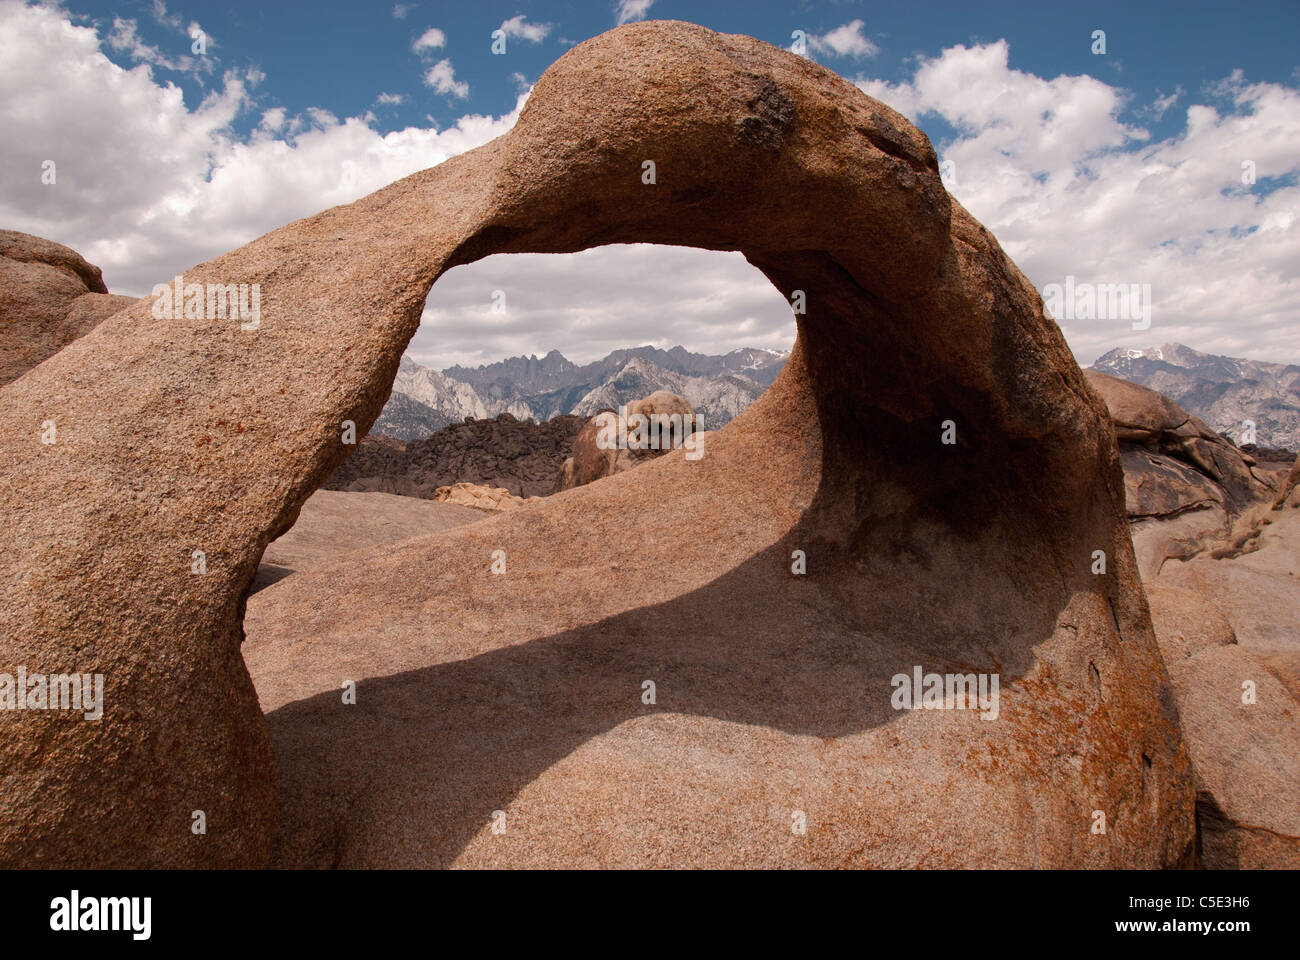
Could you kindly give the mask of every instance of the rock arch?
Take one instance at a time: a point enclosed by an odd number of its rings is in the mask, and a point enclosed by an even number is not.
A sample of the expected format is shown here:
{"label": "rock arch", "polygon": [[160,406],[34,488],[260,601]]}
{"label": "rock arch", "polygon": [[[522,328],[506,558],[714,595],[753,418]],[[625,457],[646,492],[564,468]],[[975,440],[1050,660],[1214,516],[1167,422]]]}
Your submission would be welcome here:
{"label": "rock arch", "polygon": [[[155,320],[147,300],[115,316],[2,390],[4,523],[0,530],[5,661],[36,672],[93,671],[106,675],[105,718],[96,723],[50,712],[6,713],[0,745],[0,864],[193,866],[267,863],[276,818],[276,759],[240,650],[246,591],[261,553],[348,449],[338,442],[345,419],[367,428],[380,411],[431,284],[448,268],[497,252],[564,252],[614,242],[655,242],[742,251],[785,295],[806,291],[795,353],[777,383],[692,465],[678,456],[487,522],[537,578],[521,594],[544,602],[531,629],[553,637],[729,582],[728,570],[795,592],[811,582],[837,620],[817,644],[821,676],[834,677],[835,636],[855,638],[842,653],[866,685],[859,719],[848,699],[809,715],[720,697],[716,714],[823,737],[894,734],[897,783],[886,787],[878,757],[864,754],[853,827],[873,839],[874,862],[1159,866],[1183,861],[1192,841],[1192,791],[1187,758],[1129,545],[1119,463],[1105,407],[1089,389],[1032,286],[941,185],[933,148],[905,119],[820,66],[758,41],[673,21],[626,25],[573,48],[541,77],[519,122],[507,135],[352,203],[291,224],[185,273],[188,282],[261,284],[261,323],[253,333],[226,319]],[[887,678],[908,663],[1003,672],[1002,720],[990,724],[957,712],[892,715]],[[602,549],[597,533],[668,489],[679,508],[651,512],[661,535],[632,567],[634,582],[612,575],[605,598],[579,598],[570,563],[539,545],[568,539],[572,557]],[[776,581],[793,547],[806,549],[815,578]],[[793,651],[806,622],[790,620],[763,634]],[[1091,810],[1107,811],[1108,834],[1090,834]],[[39,443],[40,422],[59,424],[57,444]],[[1089,569],[1095,549],[1111,560],[1105,577]],[[203,809],[208,834],[191,833],[191,811]],[[946,420],[957,424],[956,445],[938,442]],[[205,552],[207,574],[191,574],[192,551]],[[642,183],[642,161],[655,160],[657,183]],[[905,819],[919,796],[927,816]]]}

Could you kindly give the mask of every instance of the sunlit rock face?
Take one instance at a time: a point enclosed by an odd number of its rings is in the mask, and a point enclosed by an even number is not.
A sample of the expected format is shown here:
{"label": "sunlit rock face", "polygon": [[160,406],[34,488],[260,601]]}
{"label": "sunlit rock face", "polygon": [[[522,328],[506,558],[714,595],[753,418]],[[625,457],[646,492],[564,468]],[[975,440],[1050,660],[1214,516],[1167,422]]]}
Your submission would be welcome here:
{"label": "sunlit rock face", "polygon": [[135,298],[109,294],[103,281],[101,270],[72,249],[49,240],[16,231],[0,230],[0,386],[9,382],[95,327],[100,321],[135,302]]}

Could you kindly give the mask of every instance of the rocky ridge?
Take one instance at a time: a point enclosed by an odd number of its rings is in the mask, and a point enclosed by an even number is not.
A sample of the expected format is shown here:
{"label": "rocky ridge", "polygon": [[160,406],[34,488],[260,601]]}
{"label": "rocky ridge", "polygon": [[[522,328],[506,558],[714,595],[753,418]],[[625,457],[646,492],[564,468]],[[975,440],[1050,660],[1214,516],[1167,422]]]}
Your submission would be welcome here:
{"label": "rocky ridge", "polygon": [[[590,416],[605,406],[612,408],[662,388],[688,397],[712,429],[724,425],[751,403],[776,377],[789,354],[747,347],[719,356],[692,353],[679,346],[666,351],[648,346],[614,351],[600,361],[578,366],[554,350],[543,357],[516,357],[476,368],[452,367],[439,373],[404,356],[389,404],[396,403],[399,393],[411,397],[455,421],[471,416],[482,419],[505,411],[520,419],[547,420],[564,413]],[[387,409],[380,419],[382,425],[389,418]]]}

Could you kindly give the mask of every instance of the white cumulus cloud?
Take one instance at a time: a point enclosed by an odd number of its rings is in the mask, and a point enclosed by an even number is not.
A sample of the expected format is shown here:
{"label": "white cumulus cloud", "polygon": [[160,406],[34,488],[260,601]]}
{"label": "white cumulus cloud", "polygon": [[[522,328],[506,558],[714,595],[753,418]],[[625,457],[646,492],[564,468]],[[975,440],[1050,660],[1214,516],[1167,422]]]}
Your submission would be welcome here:
{"label": "white cumulus cloud", "polygon": [[446,43],[446,35],[440,28],[430,27],[413,42],[412,49],[418,52],[444,47]]}
{"label": "white cumulus cloud", "polygon": [[424,75],[424,83],[437,93],[448,94],[461,99],[467,98],[469,94],[468,82],[456,81],[453,67],[450,59],[442,59],[427,69]]}
{"label": "white cumulus cloud", "polygon": [[[937,144],[952,194],[995,234],[999,242],[1040,290],[1071,275],[1080,283],[1149,283],[1153,302],[1151,329],[1135,331],[1127,319],[1061,321],[1062,329],[1080,361],[1088,364],[1106,349],[1176,341],[1221,354],[1300,363],[1300,232],[1294,229],[1300,210],[1300,151],[1300,90],[1279,84],[1250,82],[1238,71],[1185,106],[1181,131],[1155,142],[1146,129],[1120,119],[1131,95],[1089,76],[1040,77],[1009,68],[1006,41],[972,47],[955,46],[920,62],[912,79],[896,84],[860,77],[857,86],[913,118],[940,116],[957,131],[951,142]],[[1243,184],[1243,164],[1250,163],[1261,183]],[[1174,108],[1167,94],[1148,107],[1155,112]]]}
{"label": "white cumulus cloud", "polygon": [[619,0],[615,8],[616,22],[620,25],[633,21],[644,19],[655,0]]}
{"label": "white cumulus cloud", "polygon": [[863,34],[864,21],[856,19],[822,35],[809,35],[808,40],[813,49],[820,53],[838,56],[847,56],[855,58],[873,58],[879,51],[879,47]]}
{"label": "white cumulus cloud", "polygon": [[528,22],[523,14],[519,14],[502,22],[499,29],[508,37],[526,40],[533,43],[541,42],[549,33],[552,27],[551,23],[537,24]]}
{"label": "white cumulus cloud", "polygon": [[[7,174],[0,180],[0,224],[66,244],[101,266],[111,291],[143,296],[152,285],[291,221],[358,198],[385,185],[499,136],[513,126],[525,96],[505,116],[465,115],[443,130],[411,127],[381,135],[366,116],[341,118],[322,108],[291,116],[283,107],[257,108],[254,82],[258,71],[225,72],[218,87],[191,108],[176,85],[157,82],[148,63],[125,69],[108,60],[101,48],[108,40],[93,27],[72,24],[65,13],[50,7],[0,3],[0,162]],[[239,138],[231,128],[237,118],[249,114],[261,120],[250,135]],[[56,161],[56,184],[41,183],[42,163]]]}

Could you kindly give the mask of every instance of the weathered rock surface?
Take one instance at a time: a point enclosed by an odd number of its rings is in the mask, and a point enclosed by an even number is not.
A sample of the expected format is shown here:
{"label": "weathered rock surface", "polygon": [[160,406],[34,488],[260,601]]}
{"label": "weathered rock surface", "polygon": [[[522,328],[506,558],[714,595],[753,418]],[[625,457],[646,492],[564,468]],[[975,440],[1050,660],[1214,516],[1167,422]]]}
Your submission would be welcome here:
{"label": "weathered rock surface", "polygon": [[1287,510],[1269,515],[1250,551],[1234,556],[1201,555],[1185,562],[1169,561],[1150,582],[1191,592],[1211,600],[1231,622],[1240,645],[1265,661],[1300,698],[1300,639],[1295,626],[1300,623],[1300,511]]}
{"label": "weathered rock surface", "polygon": [[135,302],[136,298],[108,294],[100,270],[71,249],[46,239],[15,231],[0,230],[0,385],[8,383],[93,328],[97,323]]}
{"label": "weathered rock surface", "polygon": [[[352,203],[294,223],[188,272],[187,280],[262,284],[260,328],[219,320],[154,321],[147,304],[134,305],[4,388],[0,440],[0,608],[6,664],[105,672],[107,705],[98,725],[35,712],[1,719],[0,863],[87,865],[443,865],[1168,866],[1187,862],[1193,843],[1194,783],[1130,545],[1114,431],[1031,283],[943,188],[933,147],[904,118],[821,66],[766,44],[680,22],[626,25],[575,47],[541,76],[516,127],[499,139]],[[690,462],[681,453],[467,526],[336,560],[285,578],[243,603],[261,554],[345,454],[339,424],[368,428],[380,411],[431,284],[448,268],[502,251],[562,252],[622,241],[739,249],[786,295],[807,294],[795,349],[774,385]],[[891,677],[924,670],[999,675],[998,719],[967,710],[892,710]],[[49,416],[63,424],[58,445],[42,446],[30,426]],[[356,705],[340,703],[340,680],[358,680]],[[190,833],[192,810],[207,811],[207,836]],[[191,574],[192,550],[206,550],[207,575]],[[1096,549],[1110,557],[1105,577],[1090,572]],[[646,158],[657,162],[657,184],[640,180]],[[494,550],[508,556],[507,574],[491,572]],[[1093,834],[1094,810],[1107,812],[1107,833]],[[939,442],[950,420],[958,442]]]}
{"label": "weathered rock surface", "polygon": [[537,497],[523,498],[512,496],[509,491],[503,488],[494,488],[472,483],[457,483],[452,485],[438,488],[434,494],[434,501],[474,508],[483,511],[498,512],[512,510],[529,501],[541,499]]}
{"label": "weathered rock surface", "polygon": [[396,543],[403,540],[436,532],[482,519],[482,513],[454,504],[443,505],[427,500],[376,493],[349,493],[318,489],[304,504],[292,528],[268,546],[261,559],[251,592],[256,592],[297,571],[304,570],[338,556],[365,548]]}
{"label": "weathered rock surface", "polygon": [[1092,369],[1084,374],[1105,401],[1113,421],[1124,467],[1127,511],[1133,526],[1133,542],[1143,577],[1152,577],[1166,560],[1190,558],[1203,551],[1248,539],[1257,526],[1258,506],[1273,495],[1275,471],[1256,472],[1256,461],[1167,397],[1148,388]]}
{"label": "weathered rock surface", "polygon": [[389,438],[367,437],[357,446],[357,451],[326,480],[325,488],[353,491],[375,491],[433,499],[438,488],[461,482],[504,488],[518,498],[550,493],[573,439],[585,420],[578,416],[561,416],[542,423],[517,420],[512,414],[502,412],[497,418],[452,424],[427,437],[400,445]]}
{"label": "weathered rock surface", "polygon": [[1297,458],[1285,480],[1283,481],[1273,505],[1273,510],[1280,510],[1289,504],[1293,507],[1300,507],[1300,498],[1292,496],[1300,484],[1300,457]]}
{"label": "weathered rock surface", "polygon": [[[684,397],[661,390],[629,403],[621,413],[611,410],[600,412],[586,423],[574,439],[573,456],[565,460],[554,486],[556,493],[635,467],[680,446],[695,432],[694,410]],[[654,434],[636,432],[643,423],[648,431],[651,424],[662,424],[654,427]],[[675,423],[647,419],[652,417],[678,418]],[[610,443],[611,438],[624,438],[621,443]]]}
{"label": "weathered rock surface", "polygon": [[1199,593],[1153,583],[1147,585],[1146,592],[1156,637],[1166,663],[1170,667],[1199,653],[1204,650],[1237,643],[1235,632],[1230,622],[1219,607]]}
{"label": "weathered rock surface", "polygon": [[617,429],[620,418],[614,411],[602,411],[587,421],[574,439],[572,456],[565,460],[555,486],[555,493],[589,483],[606,476],[610,476],[632,466],[632,462],[626,451],[616,447],[602,448],[597,441],[601,435]]}
{"label": "weathered rock surface", "polygon": [[1184,661],[1168,665],[1196,777],[1199,861],[1210,869],[1300,869],[1300,704],[1259,658],[1237,646],[1223,646],[1202,651]]}
{"label": "weathered rock surface", "polygon": [[1259,464],[1266,464],[1273,467],[1281,465],[1285,471],[1294,463],[1297,457],[1296,452],[1288,448],[1270,447],[1247,443],[1242,443],[1239,447],[1242,453],[1252,458]]}
{"label": "weathered rock surface", "polygon": [[[1300,621],[1300,553],[1300,524],[1282,523],[1267,516],[1268,499],[1281,482],[1277,469],[1258,465],[1253,457],[1220,438],[1171,400],[1149,389],[1090,370],[1086,376],[1108,402],[1124,462],[1128,510],[1156,636],[1171,676],[1197,783],[1198,862],[1209,869],[1294,868],[1300,861],[1300,704],[1300,644],[1294,626]],[[1243,681],[1255,684],[1255,703],[1242,703]]]}
{"label": "weathered rock surface", "polygon": [[[1155,631],[1171,675],[1197,780],[1200,863],[1209,868],[1294,868],[1300,864],[1300,670],[1300,640],[1295,629],[1300,620],[1300,512],[1289,510],[1265,516],[1252,550],[1220,556],[1207,552],[1185,562],[1170,560],[1146,586]],[[1253,683],[1254,703],[1243,703],[1243,681]]]}

